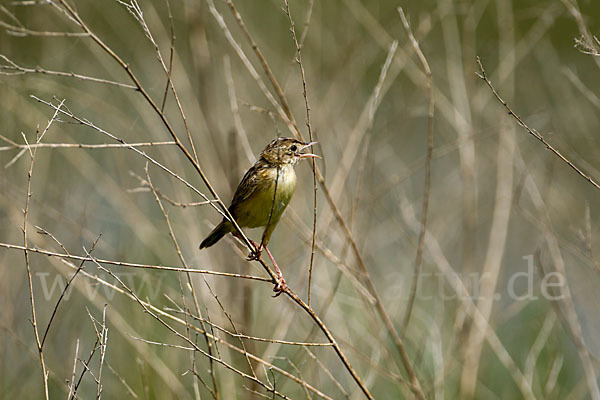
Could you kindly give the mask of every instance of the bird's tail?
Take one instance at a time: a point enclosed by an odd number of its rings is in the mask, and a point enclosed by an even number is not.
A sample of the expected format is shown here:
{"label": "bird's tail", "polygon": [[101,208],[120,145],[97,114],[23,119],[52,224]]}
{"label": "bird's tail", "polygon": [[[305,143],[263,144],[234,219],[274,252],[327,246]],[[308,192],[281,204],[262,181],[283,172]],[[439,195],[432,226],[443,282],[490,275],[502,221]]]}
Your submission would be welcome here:
{"label": "bird's tail", "polygon": [[213,229],[213,230],[206,239],[203,240],[200,245],[200,249],[212,246],[213,245],[220,240],[223,236],[232,231],[231,228],[231,224],[227,221],[223,221]]}

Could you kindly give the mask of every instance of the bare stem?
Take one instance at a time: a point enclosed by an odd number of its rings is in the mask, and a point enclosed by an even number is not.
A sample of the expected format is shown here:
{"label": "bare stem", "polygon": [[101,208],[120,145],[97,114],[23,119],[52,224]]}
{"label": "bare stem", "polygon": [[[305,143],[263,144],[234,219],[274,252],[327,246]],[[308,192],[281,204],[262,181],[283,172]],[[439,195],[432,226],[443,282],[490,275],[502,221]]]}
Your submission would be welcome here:
{"label": "bare stem", "polygon": [[428,62],[421,49],[413,33],[402,7],[398,7],[398,11],[404,27],[411,43],[423,67],[426,77],[426,87],[428,95],[428,119],[427,142],[427,151],[425,165],[425,183],[422,207],[421,225],[415,263],[415,268],[408,303],[403,322],[402,332],[406,334],[411,314],[414,304],[423,258],[423,254],[425,238],[425,233],[427,229],[427,218],[429,205],[431,181],[431,166],[433,154],[433,130],[435,103],[433,89],[432,74]]}
{"label": "bare stem", "polygon": [[[35,299],[33,287],[33,281],[28,248],[28,218],[31,194],[31,183],[37,148],[35,149],[28,149],[31,159],[30,165],[27,177],[27,192],[25,201],[25,205],[23,213],[23,225],[22,229],[24,246],[23,247],[28,280],[30,304],[31,308],[31,323],[33,327],[36,344],[39,356],[42,373],[44,393],[46,399],[49,399],[48,380],[48,373],[44,357],[42,341],[39,334],[37,322],[35,303]],[[54,113],[43,132],[37,135],[36,144],[39,144],[59,114],[58,110],[63,106],[64,100],[59,103],[58,109]],[[25,135],[23,135],[24,140],[27,142]]]}
{"label": "bare stem", "polygon": [[586,174],[572,162],[565,157],[560,151],[555,148],[538,132],[534,129],[530,128],[522,119],[519,115],[515,114],[512,109],[500,96],[487,76],[485,70],[479,57],[477,57],[477,63],[480,69],[481,73],[476,73],[488,86],[496,98],[504,107],[507,111],[509,115],[513,117],[521,127],[522,127],[531,135],[539,141],[544,144],[547,149],[548,149],[577,173],[597,189],[600,190],[600,185],[593,178]]}
{"label": "bare stem", "polygon": [[[303,94],[306,112],[306,125],[308,130],[309,142],[313,142],[313,135],[311,123],[310,108],[308,97],[305,70],[302,61],[302,46],[298,40],[296,33],[295,26],[290,10],[288,0],[284,0],[285,6],[285,12],[290,22],[292,38],[295,45],[297,55],[296,60],[300,70],[303,89]],[[309,307],[311,303],[311,293],[313,269],[315,255],[317,224],[317,180],[315,170],[315,159],[313,157],[310,161],[313,172],[313,186],[314,190],[313,203],[313,225],[311,247],[311,254],[309,268],[308,287],[307,300]],[[308,21],[303,34],[302,43],[306,37],[308,26]],[[312,3],[309,10],[309,18],[312,11]]]}

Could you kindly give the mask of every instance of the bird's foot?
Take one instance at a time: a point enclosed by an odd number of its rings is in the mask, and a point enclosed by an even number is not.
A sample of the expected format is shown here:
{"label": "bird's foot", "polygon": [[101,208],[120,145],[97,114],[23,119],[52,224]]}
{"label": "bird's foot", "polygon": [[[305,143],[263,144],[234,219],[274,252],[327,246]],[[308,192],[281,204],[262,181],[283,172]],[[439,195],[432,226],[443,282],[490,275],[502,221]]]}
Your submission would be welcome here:
{"label": "bird's foot", "polygon": [[256,261],[260,259],[261,258],[262,250],[262,246],[261,246],[257,243],[251,240],[250,241],[251,243],[254,248],[254,250],[248,254],[247,259],[249,261]]}
{"label": "bird's foot", "polygon": [[288,287],[285,280],[281,274],[275,281],[275,285],[273,289],[275,293],[272,297],[277,297],[287,290],[289,288]]}
{"label": "bird's foot", "polygon": [[273,265],[277,276],[274,280],[275,285],[273,289],[275,293],[273,297],[278,297],[282,293],[288,289],[287,284],[277,263],[266,245],[264,247]]}

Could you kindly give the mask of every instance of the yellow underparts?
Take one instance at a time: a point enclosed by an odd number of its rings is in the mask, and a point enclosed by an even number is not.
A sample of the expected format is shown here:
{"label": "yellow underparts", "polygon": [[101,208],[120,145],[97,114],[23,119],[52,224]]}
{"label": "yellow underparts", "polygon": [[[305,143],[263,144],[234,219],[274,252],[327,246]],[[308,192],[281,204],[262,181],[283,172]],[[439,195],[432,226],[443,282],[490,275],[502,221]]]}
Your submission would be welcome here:
{"label": "yellow underparts", "polygon": [[265,168],[261,173],[261,182],[270,182],[260,189],[262,190],[257,190],[247,199],[237,206],[235,218],[240,227],[245,227],[254,228],[263,226],[267,227],[263,235],[263,244],[267,244],[270,238],[272,232],[290,201],[295,189],[296,183],[296,176],[292,165],[287,165],[280,168]]}

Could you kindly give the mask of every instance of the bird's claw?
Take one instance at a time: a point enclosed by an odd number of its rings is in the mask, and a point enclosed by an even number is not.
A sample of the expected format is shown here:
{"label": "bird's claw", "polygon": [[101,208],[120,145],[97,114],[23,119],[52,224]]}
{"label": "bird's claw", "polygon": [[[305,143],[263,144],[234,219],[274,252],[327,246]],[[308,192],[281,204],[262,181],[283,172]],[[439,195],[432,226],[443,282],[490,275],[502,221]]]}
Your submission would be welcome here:
{"label": "bird's claw", "polygon": [[263,248],[267,249],[267,253],[272,261],[277,273],[277,278],[274,278],[275,285],[273,289],[275,293],[272,297],[277,297],[288,289],[286,282],[277,264],[267,248],[261,244],[259,244],[251,240],[250,241],[254,249],[254,250],[249,253],[247,257],[247,261],[257,261],[261,259],[262,252]]}
{"label": "bird's claw", "polygon": [[247,260],[250,261],[258,261],[261,257],[261,251],[255,251],[257,250],[250,252],[247,257]]}
{"label": "bird's claw", "polygon": [[259,246],[256,242],[252,241],[251,242],[254,248],[254,250],[249,253],[247,257],[247,261],[257,261],[261,258],[262,252],[262,246]]}
{"label": "bird's claw", "polygon": [[277,297],[287,290],[287,285],[285,280],[282,275],[275,281],[275,285],[273,289],[275,293],[272,297]]}

